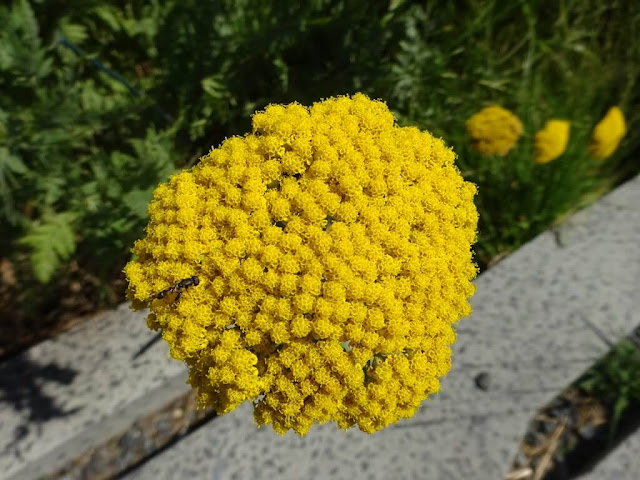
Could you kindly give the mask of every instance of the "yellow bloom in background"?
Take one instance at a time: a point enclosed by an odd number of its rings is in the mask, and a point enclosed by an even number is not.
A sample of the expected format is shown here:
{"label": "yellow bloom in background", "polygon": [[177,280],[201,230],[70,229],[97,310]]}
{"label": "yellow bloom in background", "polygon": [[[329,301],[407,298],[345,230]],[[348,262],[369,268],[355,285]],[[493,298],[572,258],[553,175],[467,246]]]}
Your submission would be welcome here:
{"label": "yellow bloom in background", "polygon": [[612,155],[617,148],[621,140],[625,135],[627,130],[625,120],[622,112],[619,107],[615,106],[610,108],[604,117],[594,128],[589,148],[591,155],[599,159],[603,159]]}
{"label": "yellow bloom in background", "polygon": [[145,237],[132,248],[136,257],[124,269],[129,282],[127,295],[135,309],[149,308],[148,327],[161,331],[175,359],[185,361],[189,369],[189,383],[197,390],[200,405],[214,408],[220,414],[230,412],[246,400],[253,401],[255,419],[259,425],[270,424],[281,435],[291,429],[304,436],[314,423],[336,422],[341,429],[356,426],[370,434],[415,413],[424,398],[439,391],[439,379],[449,371],[455,322],[472,312],[468,300],[474,292],[475,264],[471,261],[478,216],[473,200],[477,187],[464,181],[454,163],[455,155],[440,139],[411,127],[399,128],[386,105],[358,93],[352,97],[329,98],[308,108],[298,104],[272,105],[253,116],[253,134],[228,139],[191,169],[174,175],[155,190]]}
{"label": "yellow bloom in background", "polygon": [[534,144],[535,152],[535,161],[540,164],[545,164],[557,158],[563,154],[566,149],[569,140],[570,124],[568,121],[554,119],[547,122],[544,128],[539,131],[535,134]]}
{"label": "yellow bloom in background", "polygon": [[484,155],[492,155],[505,156],[516,144],[523,132],[523,127],[519,118],[509,111],[499,106],[490,106],[483,109],[469,118],[466,123],[467,131],[473,148],[478,152]]}

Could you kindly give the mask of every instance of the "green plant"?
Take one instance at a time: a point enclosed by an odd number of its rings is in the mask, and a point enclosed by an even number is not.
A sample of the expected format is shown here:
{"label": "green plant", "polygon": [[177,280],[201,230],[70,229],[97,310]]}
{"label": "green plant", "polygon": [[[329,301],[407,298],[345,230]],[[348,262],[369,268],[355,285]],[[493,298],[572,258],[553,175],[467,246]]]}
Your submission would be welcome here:
{"label": "green plant", "polygon": [[[116,259],[126,256],[131,242],[141,233],[146,217],[146,205],[151,197],[151,187],[174,171],[172,135],[170,131],[158,132],[149,124],[141,126],[140,117],[150,107],[148,99],[133,97],[121,83],[99,73],[84,59],[60,45],[53,33],[46,39],[29,3],[22,1],[0,10],[0,87],[5,94],[0,100],[0,192],[3,200],[0,215],[0,228],[10,232],[17,242],[2,247],[10,250],[9,255],[28,254],[33,277],[43,283],[49,282],[60,268],[74,255],[105,282]],[[84,30],[62,21],[61,25],[77,41],[85,36]]]}
{"label": "green plant", "polygon": [[625,339],[619,343],[605,356],[600,360],[579,379],[577,383],[578,387],[589,394],[600,399],[610,406],[612,413],[610,432],[610,439],[615,434],[619,421],[630,405],[640,402],[640,350],[629,340]]}

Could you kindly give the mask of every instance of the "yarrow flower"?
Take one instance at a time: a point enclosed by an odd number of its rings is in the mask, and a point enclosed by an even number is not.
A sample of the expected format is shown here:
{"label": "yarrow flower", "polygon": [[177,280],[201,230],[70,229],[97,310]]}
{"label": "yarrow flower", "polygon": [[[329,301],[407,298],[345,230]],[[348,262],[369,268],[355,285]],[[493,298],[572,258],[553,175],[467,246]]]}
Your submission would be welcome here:
{"label": "yarrow flower", "polygon": [[612,155],[617,148],[621,140],[626,133],[627,129],[623,113],[619,107],[615,106],[610,108],[604,117],[595,127],[593,131],[589,149],[592,156],[598,159],[604,159]]}
{"label": "yarrow flower", "polygon": [[568,121],[554,119],[547,122],[544,128],[539,131],[535,134],[534,144],[535,152],[535,161],[540,164],[545,164],[561,156],[566,149],[569,140],[570,124]]}
{"label": "yarrow flower", "polygon": [[473,115],[467,120],[466,125],[467,131],[473,148],[479,153],[485,155],[492,155],[505,156],[516,144],[523,132],[523,127],[519,118],[509,111],[499,106],[494,105],[486,107],[479,112]]}
{"label": "yarrow flower", "polygon": [[478,215],[473,200],[477,187],[464,181],[454,163],[455,155],[440,139],[411,127],[398,127],[386,105],[358,93],[352,97],[329,98],[308,108],[298,104],[272,105],[253,116],[253,133],[228,139],[191,169],[174,175],[154,191],[145,238],[134,243],[134,259],[124,269],[129,282],[127,294],[134,309],[151,308],[147,321],[150,328],[161,331],[173,357],[189,366],[189,383],[197,390],[200,405],[214,408],[220,414],[230,412],[246,400],[253,400],[255,421],[260,425],[270,424],[281,435],[291,429],[304,436],[314,423],[336,422],[341,429],[357,426],[370,434],[414,413],[426,397],[439,391],[439,379],[449,371],[455,322],[472,312],[468,300],[474,292],[475,269],[470,246],[475,242]]}

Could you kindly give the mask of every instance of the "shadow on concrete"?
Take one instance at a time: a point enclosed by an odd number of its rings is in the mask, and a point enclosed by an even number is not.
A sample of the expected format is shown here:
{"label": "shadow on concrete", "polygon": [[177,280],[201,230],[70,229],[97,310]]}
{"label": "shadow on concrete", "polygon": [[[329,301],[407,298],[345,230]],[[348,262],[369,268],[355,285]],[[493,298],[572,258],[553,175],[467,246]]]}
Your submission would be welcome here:
{"label": "shadow on concrete", "polygon": [[4,404],[9,404],[23,419],[23,423],[15,429],[12,442],[9,447],[17,452],[18,443],[28,435],[32,428],[37,428],[40,432],[41,424],[53,418],[64,417],[77,412],[80,408],[66,410],[61,406],[56,404],[56,399],[44,392],[43,388],[46,384],[53,383],[61,385],[70,385],[77,374],[75,370],[65,367],[61,367],[53,363],[45,365],[38,365],[24,354],[0,363],[0,407]]}
{"label": "shadow on concrete", "polygon": [[142,356],[145,353],[159,341],[162,340],[162,334],[163,333],[159,332],[144,345],[133,355],[132,359],[135,360]]}

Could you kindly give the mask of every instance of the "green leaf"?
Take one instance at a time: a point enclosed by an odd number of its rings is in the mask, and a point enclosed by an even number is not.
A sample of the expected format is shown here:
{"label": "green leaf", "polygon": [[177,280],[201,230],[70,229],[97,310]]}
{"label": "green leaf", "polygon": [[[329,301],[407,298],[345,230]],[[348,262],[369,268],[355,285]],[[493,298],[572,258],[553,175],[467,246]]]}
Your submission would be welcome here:
{"label": "green leaf", "polygon": [[609,440],[612,441],[614,437],[616,431],[620,420],[624,412],[629,405],[629,398],[625,396],[620,396],[616,401],[613,408],[610,431],[609,434]]}
{"label": "green leaf", "polygon": [[13,174],[24,174],[28,172],[27,168],[19,157],[12,154],[6,147],[0,147],[0,184],[8,183],[13,176]]}
{"label": "green leaf", "polygon": [[35,50],[37,50],[40,46],[38,22],[32,9],[28,1],[23,0],[16,3],[12,12],[12,23],[14,26],[19,26],[17,30],[21,31],[23,40],[27,43],[27,46]]}
{"label": "green leaf", "polygon": [[28,169],[19,157],[10,153],[8,148],[0,147],[0,198],[2,198],[2,214],[8,219],[15,219],[16,211],[14,205],[14,194],[12,190],[19,189],[19,182],[16,175],[24,175],[28,173]]}
{"label": "green leaf", "polygon": [[115,32],[121,30],[121,24],[119,16],[119,12],[117,8],[113,6],[109,5],[100,5],[94,9],[94,13],[102,20],[106,23],[111,30]]}
{"label": "green leaf", "polygon": [[61,25],[61,31],[68,40],[76,44],[80,44],[88,37],[88,33],[86,27],[82,25],[70,23],[65,23]]}
{"label": "green leaf", "polygon": [[289,85],[289,68],[285,61],[280,57],[278,57],[273,60],[273,64],[277,71],[280,82],[281,87],[284,92],[288,91]]}
{"label": "green leaf", "polygon": [[150,188],[145,190],[133,190],[127,193],[123,197],[123,204],[136,216],[142,219],[147,218],[147,207],[152,198],[153,188]]}
{"label": "green leaf", "polygon": [[59,266],[74,253],[76,245],[73,224],[75,217],[71,212],[49,215],[43,218],[41,222],[32,225],[28,234],[21,238],[18,243],[27,247],[31,250],[30,255],[30,260],[34,276],[42,283],[48,283]]}
{"label": "green leaf", "polygon": [[221,98],[225,95],[226,89],[224,85],[220,76],[211,76],[204,78],[201,82],[202,88],[206,94],[212,97],[217,98]]}

